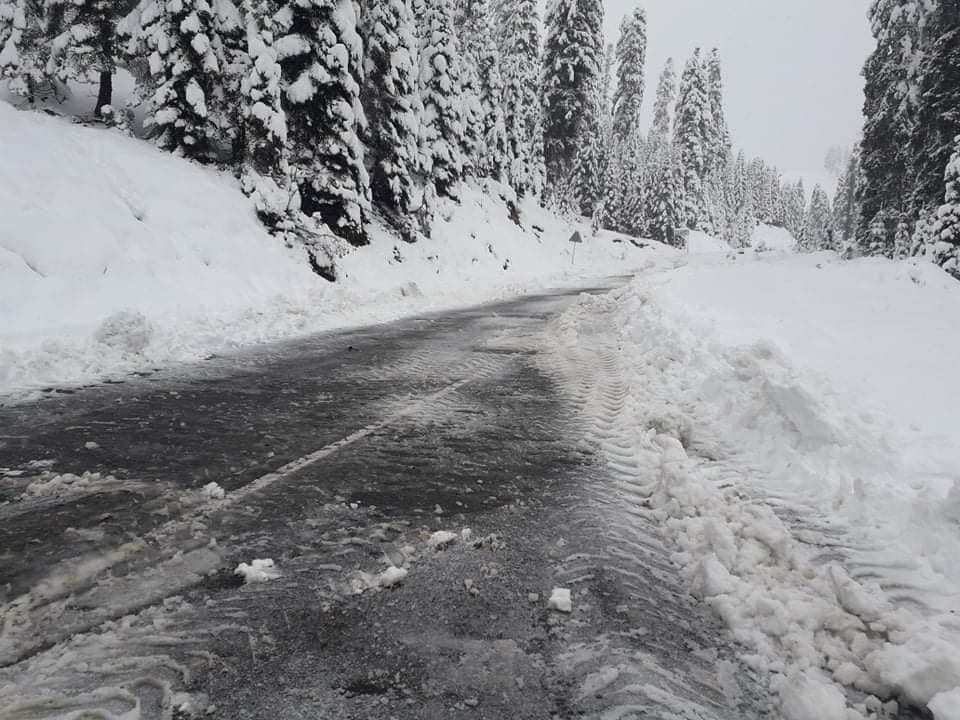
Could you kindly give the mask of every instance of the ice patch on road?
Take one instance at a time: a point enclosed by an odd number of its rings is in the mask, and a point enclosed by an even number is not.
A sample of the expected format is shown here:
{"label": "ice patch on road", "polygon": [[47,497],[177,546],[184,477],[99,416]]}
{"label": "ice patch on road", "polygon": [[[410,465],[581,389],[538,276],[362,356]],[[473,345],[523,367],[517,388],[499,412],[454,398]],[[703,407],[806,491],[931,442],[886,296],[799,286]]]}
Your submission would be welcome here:
{"label": "ice patch on road", "polygon": [[444,550],[457,540],[458,536],[457,533],[446,531],[438,531],[433,533],[427,541],[427,546],[434,550]]}

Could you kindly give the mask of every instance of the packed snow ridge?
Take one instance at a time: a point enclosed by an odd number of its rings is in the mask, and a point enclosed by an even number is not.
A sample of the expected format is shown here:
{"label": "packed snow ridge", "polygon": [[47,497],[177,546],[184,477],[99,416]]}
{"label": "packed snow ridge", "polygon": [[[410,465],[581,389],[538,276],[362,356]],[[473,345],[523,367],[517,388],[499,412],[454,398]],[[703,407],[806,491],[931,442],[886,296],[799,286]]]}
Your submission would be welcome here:
{"label": "packed snow ridge", "polygon": [[[568,376],[587,417],[603,420],[597,443],[607,451],[622,494],[623,524],[644,512],[672,538],[691,590],[720,615],[747,650],[746,662],[768,675],[788,720],[845,720],[884,716],[894,700],[929,709],[937,720],[954,719],[951,700],[960,692],[960,511],[960,426],[958,422],[960,345],[951,323],[960,311],[960,285],[933,264],[870,259],[842,262],[834,255],[731,254],[715,252],[691,258],[684,267],[640,276],[626,288],[601,297],[586,297],[551,326],[550,339],[555,365]],[[612,416],[603,400],[612,392],[625,401],[623,411]]]}

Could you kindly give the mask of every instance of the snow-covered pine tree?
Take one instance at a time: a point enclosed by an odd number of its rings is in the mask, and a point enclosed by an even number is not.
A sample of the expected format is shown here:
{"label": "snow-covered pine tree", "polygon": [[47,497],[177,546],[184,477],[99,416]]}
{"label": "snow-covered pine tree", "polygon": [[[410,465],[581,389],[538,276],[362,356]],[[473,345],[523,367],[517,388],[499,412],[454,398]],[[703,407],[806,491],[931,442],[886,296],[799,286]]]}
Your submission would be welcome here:
{"label": "snow-covered pine tree", "polygon": [[99,79],[99,89],[94,112],[98,118],[104,106],[111,104],[113,77],[116,67],[115,63],[117,34],[116,27],[121,15],[133,6],[132,0],[124,2],[115,0],[44,0],[44,13],[47,23],[47,32],[51,37],[47,73],[63,82],[70,80],[85,80],[95,73]]}
{"label": "snow-covered pine tree", "polygon": [[611,116],[613,104],[612,94],[613,92],[613,76],[616,63],[616,53],[615,46],[611,43],[607,43],[604,50],[602,71],[601,75],[602,79],[601,106],[605,116]]}
{"label": "snow-covered pine tree", "polygon": [[[807,197],[802,179],[794,183],[786,185],[782,193],[784,210],[783,225],[797,240],[801,247],[809,243],[806,237]],[[771,217],[771,222],[776,219]]]}
{"label": "snow-covered pine tree", "polygon": [[811,194],[810,204],[805,215],[803,237],[801,247],[808,251],[824,250],[833,248],[832,216],[829,199],[823,188],[817,183]]}
{"label": "snow-covered pine tree", "polygon": [[420,140],[421,163],[439,195],[459,199],[459,187],[464,171],[464,153],[468,146],[465,123],[465,112],[462,94],[460,59],[453,23],[453,10],[450,0],[415,0],[414,8],[420,36],[420,67],[419,84],[423,107]]}
{"label": "snow-covered pine tree", "polygon": [[917,72],[919,79],[918,106],[909,149],[910,173],[912,184],[912,207],[914,213],[937,208],[943,199],[942,173],[953,153],[953,138],[960,133],[960,45],[960,2],[938,2],[925,18],[924,34],[926,38],[924,58]]}
{"label": "snow-covered pine tree", "polygon": [[[501,180],[505,178],[507,163],[507,149],[506,124],[502,105],[504,89],[499,49],[494,34],[493,16],[487,0],[457,0],[456,25],[464,63],[465,77],[470,77],[477,103],[470,102],[471,115],[477,115],[476,119],[467,121],[468,130],[475,123],[477,139],[476,160],[474,164],[478,175]],[[465,95],[471,89],[465,85],[464,89]]]}
{"label": "snow-covered pine tree", "polygon": [[555,193],[569,173],[581,142],[582,128],[602,72],[603,38],[603,9],[601,0],[551,0],[546,16],[546,39],[543,58],[542,96],[544,148],[548,187]]}
{"label": "snow-covered pine tree", "polygon": [[602,88],[595,84],[594,101],[587,106],[580,131],[580,142],[574,160],[571,176],[575,205],[581,215],[589,218],[593,216],[598,204],[603,202],[605,206],[609,190],[606,186],[607,174],[607,141],[602,122]]}
{"label": "snow-covered pine tree", "polygon": [[723,102],[723,91],[722,68],[718,49],[713,49],[707,62],[708,93],[710,108],[710,120],[708,143],[709,147],[709,159],[708,166],[711,171],[719,171],[727,164],[731,150],[730,136],[725,116]]}
{"label": "snow-covered pine tree", "polygon": [[944,201],[938,210],[931,234],[932,245],[925,255],[956,278],[960,280],[960,135],[954,142],[954,151],[945,173],[945,192]]}
{"label": "snow-covered pine tree", "polygon": [[711,149],[709,143],[712,133],[713,122],[708,91],[708,78],[698,48],[686,65],[681,81],[675,121],[674,138],[683,174],[685,206],[685,224],[691,229],[705,229],[709,222],[706,204],[706,180],[709,167]]}
{"label": "snow-covered pine tree", "polygon": [[397,214],[399,223],[416,207],[418,193],[416,177],[419,171],[419,129],[421,108],[418,87],[419,67],[415,20],[411,0],[368,0],[367,9],[363,22],[365,45],[365,66],[366,78],[362,93],[363,104],[369,121],[368,144],[371,157],[371,187],[373,198],[392,214]]}
{"label": "snow-covered pine tree", "polygon": [[859,149],[854,148],[842,170],[838,179],[836,192],[833,205],[834,213],[833,221],[838,245],[851,243],[855,240],[860,214],[860,208],[857,199],[857,184],[860,176]]}
{"label": "snow-covered pine tree", "polygon": [[620,30],[620,37],[616,47],[617,73],[617,82],[613,100],[613,136],[619,142],[627,142],[634,133],[640,133],[639,118],[645,90],[645,68],[647,44],[647,26],[646,15],[643,9],[638,7],[623,19]]}
{"label": "snow-covered pine tree", "polygon": [[539,73],[540,36],[537,0],[501,0],[500,20],[501,36],[501,69],[504,83],[503,106],[506,134],[509,183],[520,197],[529,193],[538,194],[542,187],[542,132],[540,122]]}
{"label": "snow-covered pine tree", "polygon": [[46,71],[49,43],[44,37],[44,22],[42,16],[42,4],[31,0],[0,0],[0,80],[9,80],[9,90],[17,95],[33,99],[39,85],[48,79]]}
{"label": "snow-covered pine tree", "polygon": [[367,244],[366,222],[369,211],[369,180],[364,163],[364,150],[359,136],[366,123],[360,100],[360,87],[362,80],[362,42],[357,31],[356,7],[352,0],[298,0],[282,7],[276,16],[278,38],[275,43],[282,71],[292,166],[300,194],[302,211],[309,216],[317,216],[335,234],[353,245]]}
{"label": "snow-covered pine tree", "polygon": [[[862,252],[892,256],[894,225],[889,218],[901,216],[910,202],[911,189],[910,168],[912,163],[909,148],[915,144],[917,100],[920,96],[918,69],[922,67],[926,41],[926,29],[931,4],[918,0],[874,0],[870,10],[871,29],[878,45],[864,66],[865,90],[864,115],[866,119],[861,144],[862,181],[858,191],[862,212],[859,234],[865,243]],[[881,226],[888,229],[887,236],[879,236]]]}
{"label": "snow-covered pine tree", "polygon": [[153,129],[158,146],[196,160],[210,161],[218,156],[223,135],[220,114],[225,105],[221,82],[226,61],[222,42],[217,32],[214,10],[208,0],[150,0],[141,15],[143,39],[149,56],[150,70],[154,85],[147,122]]}
{"label": "snow-covered pine tree", "polygon": [[651,139],[658,138],[665,140],[670,137],[672,122],[672,112],[676,102],[676,75],[672,58],[668,58],[658,82],[653,114],[653,120],[651,134]]}
{"label": "snow-covered pine tree", "polygon": [[241,181],[245,192],[252,197],[258,215],[263,223],[273,231],[289,230],[291,218],[299,209],[299,195],[292,182],[287,149],[287,122],[282,100],[282,72],[274,45],[274,8],[269,0],[244,0],[244,12],[246,27],[246,47],[249,59],[249,68],[240,85],[243,130],[241,134],[245,142]]}
{"label": "snow-covered pine tree", "polygon": [[650,173],[649,189],[645,197],[647,226],[647,233],[652,239],[674,246],[678,246],[682,243],[678,231],[685,223],[683,172],[676,154],[672,148],[665,147],[659,161],[652,166]]}

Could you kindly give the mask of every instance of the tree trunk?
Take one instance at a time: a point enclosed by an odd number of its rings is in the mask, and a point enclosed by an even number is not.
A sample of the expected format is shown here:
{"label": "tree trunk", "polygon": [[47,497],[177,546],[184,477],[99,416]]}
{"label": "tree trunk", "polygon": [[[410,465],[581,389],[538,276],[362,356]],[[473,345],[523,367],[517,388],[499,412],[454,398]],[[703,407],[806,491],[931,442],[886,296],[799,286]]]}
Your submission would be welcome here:
{"label": "tree trunk", "polygon": [[106,105],[112,105],[112,83],[113,75],[112,70],[104,70],[100,71],[99,90],[95,110],[95,117],[100,118],[102,114],[102,108]]}

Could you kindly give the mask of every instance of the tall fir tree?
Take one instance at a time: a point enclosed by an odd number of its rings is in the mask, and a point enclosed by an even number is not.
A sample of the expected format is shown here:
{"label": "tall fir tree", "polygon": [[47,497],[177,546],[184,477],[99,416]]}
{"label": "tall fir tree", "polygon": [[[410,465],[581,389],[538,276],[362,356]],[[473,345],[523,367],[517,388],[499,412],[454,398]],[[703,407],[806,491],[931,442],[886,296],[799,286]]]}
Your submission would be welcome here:
{"label": "tall fir tree", "polygon": [[546,16],[546,39],[543,58],[542,94],[544,149],[548,186],[555,190],[567,179],[580,143],[584,123],[602,72],[603,40],[603,13],[602,0],[551,0]]}
{"label": "tall fir tree", "polygon": [[858,197],[862,207],[859,235],[864,240],[862,250],[869,254],[893,255],[893,237],[896,223],[910,204],[910,148],[915,142],[917,104],[920,78],[916,71],[922,66],[926,40],[926,27],[929,16],[929,4],[918,0],[873,0],[870,10],[871,27],[877,46],[864,66],[865,90],[864,114],[866,118],[861,145],[862,182],[858,185]]}
{"label": "tall fir tree", "polygon": [[470,152],[462,94],[460,58],[454,27],[453,9],[450,0],[415,0],[414,6],[420,38],[420,67],[419,84],[423,107],[420,140],[421,161],[425,171],[432,181],[437,194],[454,199],[459,199],[459,187],[464,174],[465,154]]}
{"label": "tall fir tree", "polygon": [[243,153],[242,184],[244,191],[252,197],[258,216],[267,227],[277,232],[289,229],[292,218],[299,209],[299,195],[291,180],[287,142],[287,121],[282,99],[282,71],[276,53],[273,17],[275,9],[269,0],[245,0],[244,7],[247,52],[250,61],[247,74],[241,81],[243,131],[241,135],[246,145]]}
{"label": "tall fir tree", "polygon": [[519,195],[536,194],[541,191],[543,182],[541,175],[542,159],[542,133],[540,121],[539,75],[540,59],[540,36],[537,0],[501,0],[498,25],[501,38],[501,65],[504,87],[502,102],[506,133],[508,182]]}
{"label": "tall fir tree", "polygon": [[859,149],[855,148],[850,155],[839,176],[833,206],[833,224],[835,229],[837,245],[848,244],[855,241],[860,214],[860,208],[857,198],[857,185],[860,175]]}
{"label": "tall fir tree", "polygon": [[217,31],[214,9],[207,0],[151,0],[141,14],[143,40],[148,53],[153,90],[150,100],[148,122],[160,147],[198,161],[212,161],[218,158],[224,133],[221,113],[226,105],[221,82],[225,71],[224,47]]}
{"label": "tall fir tree", "polygon": [[685,213],[683,197],[684,190],[683,173],[678,156],[672,148],[665,147],[657,162],[653,163],[650,173],[650,188],[645,197],[645,214],[647,222],[647,233],[653,240],[678,247],[682,242],[679,230],[685,223]]}
{"label": "tall fir tree", "polygon": [[474,164],[480,176],[503,180],[506,174],[507,158],[506,124],[502,105],[504,89],[499,48],[494,36],[495,28],[488,0],[458,0],[456,16],[458,37],[460,38],[465,74],[471,75],[475,104],[471,98],[472,113],[476,115],[476,160]]}
{"label": "tall fir tree", "polygon": [[710,230],[707,210],[706,181],[710,160],[710,140],[712,132],[713,122],[708,91],[709,86],[706,71],[698,48],[687,63],[681,79],[674,131],[674,142],[677,148],[683,175],[685,206],[685,224],[691,229]]}
{"label": "tall fir tree", "polygon": [[610,189],[606,185],[608,166],[607,144],[603,124],[602,89],[598,83],[595,88],[593,101],[586,109],[580,136],[581,140],[574,159],[571,177],[574,200],[581,215],[588,217],[593,217],[599,205],[603,203],[605,212]]}
{"label": "tall fir tree", "polygon": [[950,160],[953,150],[953,140],[960,132],[960,3],[950,0],[938,2],[930,13],[924,16],[925,23],[923,28],[925,37],[923,60],[918,69],[918,96],[916,118],[910,140],[910,177],[913,185],[911,199],[913,214],[920,214],[925,210],[939,206],[943,199],[942,174]]}
{"label": "tall fir tree", "polygon": [[368,0],[363,26],[365,45],[365,81],[361,96],[369,125],[367,140],[370,157],[371,192],[374,200],[400,223],[407,239],[414,237],[405,218],[416,208],[418,195],[419,154],[418,139],[420,119],[422,111],[418,87],[419,67],[415,20],[411,0]]}
{"label": "tall fir tree", "polygon": [[42,3],[35,0],[0,0],[0,80],[7,80],[9,90],[14,94],[33,100],[40,86],[50,79],[47,71],[50,43],[46,37]]}
{"label": "tall fir tree", "polygon": [[711,123],[708,128],[709,132],[708,138],[709,154],[708,168],[712,171],[718,171],[724,168],[728,162],[731,149],[730,135],[724,112],[722,68],[718,49],[713,49],[707,62],[708,97],[709,97]]}
{"label": "tall fir tree", "polygon": [[943,204],[938,209],[930,237],[931,244],[927,251],[927,255],[930,259],[956,278],[960,280],[960,135],[954,143],[954,151],[945,173],[945,191]]}
{"label": "tall fir tree", "polygon": [[829,198],[823,188],[818,184],[814,188],[811,194],[810,203],[805,215],[804,224],[803,238],[801,247],[809,251],[833,249],[833,235],[832,216]]}
{"label": "tall fir tree", "polygon": [[131,9],[133,0],[45,0],[45,16],[47,20],[47,31],[52,37],[47,72],[64,82],[72,80],[86,80],[92,73],[98,77],[99,87],[94,113],[98,118],[104,106],[112,104],[113,79],[116,69],[117,41],[117,24],[123,14]]}
{"label": "tall fir tree", "polygon": [[670,137],[672,126],[672,112],[675,105],[677,88],[676,81],[676,75],[672,58],[668,58],[660,77],[658,83],[653,113],[653,119],[651,133],[651,137],[666,139]]}
{"label": "tall fir tree", "polygon": [[632,13],[624,18],[620,30],[620,37],[616,47],[617,73],[616,91],[613,98],[613,134],[615,139],[621,143],[626,142],[636,133],[640,132],[639,119],[643,101],[645,86],[645,69],[647,45],[647,26],[646,15],[643,9],[637,7]]}
{"label": "tall fir tree", "polygon": [[368,179],[360,135],[366,123],[360,100],[362,78],[362,42],[358,33],[356,8],[352,0],[298,0],[281,8],[276,17],[280,36],[276,44],[283,77],[292,164],[301,199],[301,209],[309,216],[318,217],[334,233],[355,246],[368,243],[366,225],[370,208]]}

